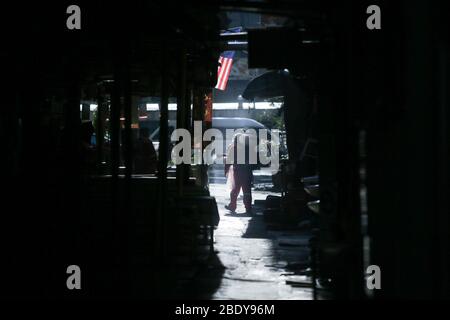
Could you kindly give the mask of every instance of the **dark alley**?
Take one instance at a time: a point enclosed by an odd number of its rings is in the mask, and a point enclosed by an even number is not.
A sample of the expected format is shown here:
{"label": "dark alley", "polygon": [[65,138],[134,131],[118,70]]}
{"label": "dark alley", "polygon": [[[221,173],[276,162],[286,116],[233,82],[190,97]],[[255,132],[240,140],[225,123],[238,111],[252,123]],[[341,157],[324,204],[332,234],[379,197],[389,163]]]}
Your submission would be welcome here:
{"label": "dark alley", "polygon": [[293,311],[303,318],[302,307],[311,304],[318,310],[332,301],[446,300],[450,298],[449,78],[450,66],[449,18],[444,1],[360,0],[241,0],[179,1],[138,0],[119,3],[97,0],[63,1],[53,4],[11,2],[0,20],[2,45],[0,49],[2,104],[0,119],[2,186],[0,204],[1,300],[115,301],[142,300],[173,316],[203,316],[219,303],[232,314],[245,303],[278,319]]}

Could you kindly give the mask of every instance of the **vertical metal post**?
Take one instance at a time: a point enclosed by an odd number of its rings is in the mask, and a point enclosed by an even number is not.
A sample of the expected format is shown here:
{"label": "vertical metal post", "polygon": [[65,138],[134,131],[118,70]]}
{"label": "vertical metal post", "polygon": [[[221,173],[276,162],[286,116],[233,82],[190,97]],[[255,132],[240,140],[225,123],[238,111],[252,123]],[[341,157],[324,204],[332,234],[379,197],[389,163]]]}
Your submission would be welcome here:
{"label": "vertical metal post", "polygon": [[102,168],[102,164],[104,160],[103,147],[104,149],[104,127],[105,103],[103,93],[100,87],[98,87],[97,96],[97,107],[96,130],[96,139],[97,161],[97,168],[100,169]]}
{"label": "vertical metal post", "polygon": [[130,69],[130,63],[128,55],[128,51],[124,52],[121,72],[124,101],[124,110],[125,124],[124,141],[122,141],[124,148],[125,176],[124,186],[122,207],[120,211],[121,241],[120,245],[121,253],[121,268],[124,284],[124,289],[129,289],[130,287],[129,244],[129,226],[133,211],[132,196],[131,192],[132,188],[132,179],[131,181],[133,162],[133,149],[131,123],[132,123],[132,101],[131,97],[132,93],[132,87]]}
{"label": "vertical metal post", "polygon": [[131,126],[132,122],[132,107],[131,90],[132,92],[131,83],[130,72],[129,68],[129,64],[127,64],[123,73],[124,103],[125,129],[125,136],[124,134],[125,141],[122,143],[125,147],[124,153],[125,167],[126,167],[125,176],[127,183],[129,183],[131,178],[133,163],[132,159],[133,147],[133,143]]}
{"label": "vertical metal post", "polygon": [[84,103],[82,105],[82,110],[81,119],[84,120],[90,120],[90,105],[85,103]]}
{"label": "vertical metal post", "polygon": [[[191,107],[192,103],[192,88],[191,84],[187,82],[186,84],[185,99],[185,103],[186,109],[185,107],[186,112],[184,122],[185,120],[184,126],[187,130],[191,131],[192,129],[191,125],[192,113]],[[191,169],[191,163],[185,165],[185,174],[184,178],[186,182],[189,180]]]}
{"label": "vertical metal post", "polygon": [[112,88],[111,97],[111,114],[110,118],[111,142],[111,173],[113,180],[118,178],[119,169],[120,151],[120,144],[119,140],[120,130],[120,111],[121,107],[120,98],[120,92],[119,77],[118,73],[115,73],[114,78],[114,83]]}
{"label": "vertical metal post", "polygon": [[185,122],[184,124],[186,129],[191,130],[192,110],[191,111],[192,99],[192,87],[191,83],[187,83],[186,85],[185,100],[186,108],[186,112]]}
{"label": "vertical metal post", "polygon": [[[112,208],[111,212],[112,224],[112,234],[111,257],[113,266],[120,262],[120,258],[117,254],[118,248],[120,248],[120,208],[119,175],[120,147],[120,123],[121,101],[121,87],[120,83],[121,79],[116,60],[114,75],[114,81],[111,94],[111,114],[110,118],[111,134],[111,196]],[[115,290],[114,295],[119,296],[122,292],[120,283]],[[120,270],[115,270],[120,279]]]}
{"label": "vertical metal post", "polygon": [[[79,236],[79,230],[83,218],[81,208],[81,183],[80,150],[80,101],[81,97],[80,76],[75,67],[69,70],[70,77],[68,77],[66,96],[67,100],[65,115],[65,124],[66,136],[64,156],[64,170],[61,189],[62,203],[62,209],[65,214],[58,218],[55,217],[61,225],[59,229],[65,230],[60,240],[73,248],[70,252],[60,253],[61,263],[65,263],[73,260],[80,261],[81,266],[84,261],[80,246],[83,240]],[[41,190],[36,192],[43,192]]]}
{"label": "vertical metal post", "polygon": [[[203,137],[203,134],[206,128],[210,126],[210,121],[205,121],[205,110],[207,110],[207,104],[212,102],[211,89],[205,88],[195,88],[193,91],[193,111],[192,115],[193,121],[202,121],[202,128],[201,137]],[[199,185],[203,188],[207,188],[208,184],[207,169],[207,165],[203,163],[203,153],[205,146],[202,141],[196,141],[196,143],[200,143],[200,150],[194,150],[194,152],[198,152],[200,159],[200,163],[196,163],[198,171]]]}
{"label": "vertical metal post", "polygon": [[[188,105],[187,107],[186,102],[186,52],[184,48],[180,49],[180,54],[178,64],[177,94],[177,128],[186,128],[186,118]],[[178,196],[183,196],[183,188],[185,180],[186,172],[186,164],[182,164],[177,166],[176,173]]]}
{"label": "vertical metal post", "polygon": [[[192,122],[192,127],[194,132],[194,125],[196,121],[200,121],[203,123],[204,110],[203,95],[203,90],[197,87],[193,89],[193,99]],[[203,186],[203,180],[201,164],[195,163],[196,176],[197,180],[195,184]],[[198,145],[202,141],[196,141],[195,136],[195,131],[194,134],[193,144],[194,150],[195,155],[199,152],[196,148],[200,147]],[[201,132],[202,137],[204,132]]]}
{"label": "vertical metal post", "polygon": [[157,227],[157,247],[158,253],[163,260],[166,258],[166,231],[165,233],[166,225],[165,225],[167,210],[166,211],[167,203],[167,174],[168,152],[168,112],[169,90],[168,54],[167,45],[168,44],[164,43],[162,53],[161,87],[160,119],[160,141],[158,153],[159,153],[158,173],[159,189],[159,199]]}

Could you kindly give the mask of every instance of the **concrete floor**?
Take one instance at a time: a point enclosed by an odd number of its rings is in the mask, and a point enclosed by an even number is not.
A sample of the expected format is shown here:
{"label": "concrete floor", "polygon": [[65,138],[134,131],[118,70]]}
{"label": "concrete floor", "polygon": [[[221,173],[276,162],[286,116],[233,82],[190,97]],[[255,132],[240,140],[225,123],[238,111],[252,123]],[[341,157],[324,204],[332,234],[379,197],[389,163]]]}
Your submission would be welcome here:
{"label": "concrete floor", "polygon": [[[195,273],[188,284],[181,286],[189,290],[176,291],[182,296],[188,296],[192,298],[230,300],[236,299],[249,300],[307,300],[312,299],[312,291],[309,278],[303,275],[299,271],[307,267],[309,256],[309,240],[310,236],[308,231],[300,231],[296,228],[272,228],[267,222],[263,215],[263,207],[254,207],[255,213],[251,216],[246,215],[241,194],[238,200],[238,207],[235,213],[231,213],[223,207],[229,202],[229,192],[222,171],[217,168],[214,172],[210,172],[210,194],[216,198],[221,220],[215,232],[215,254],[204,260],[203,264]],[[256,172],[254,181],[253,200],[265,200],[268,195],[280,195],[273,192],[259,190],[270,190],[271,182],[271,175],[263,172]]]}
{"label": "concrete floor", "polygon": [[[152,271],[152,278],[150,282],[154,284],[155,289],[150,293],[146,292],[147,287],[143,284],[145,293],[151,297],[185,300],[311,300],[313,296],[310,277],[305,275],[305,269],[309,267],[309,250],[310,230],[298,228],[298,223],[286,224],[286,222],[278,223],[276,219],[265,217],[263,213],[264,208],[261,202],[254,206],[254,214],[250,216],[246,214],[242,201],[242,193],[238,199],[237,213],[231,213],[223,207],[229,202],[229,191],[224,179],[210,179],[210,194],[216,198],[221,221],[215,231],[213,255],[209,250],[208,241],[198,238],[198,245],[193,256],[190,244],[183,246],[170,268],[162,265]],[[267,195],[280,195],[274,192],[262,190],[270,190],[270,175],[255,176],[253,192],[253,202],[266,199]],[[137,277],[139,284],[142,278],[150,274],[145,267]],[[327,299],[331,297],[322,290],[318,292],[319,299]]]}
{"label": "concrete floor", "polygon": [[[236,214],[229,213],[224,207],[228,200],[228,191],[224,183],[211,183],[210,191],[216,198],[219,208],[221,219],[218,229],[216,230],[215,245],[217,256],[224,268],[220,285],[212,295],[211,299],[248,299],[275,300],[279,299],[288,300],[296,299],[306,300],[312,298],[312,290],[308,288],[300,288],[287,284],[287,281],[302,281],[307,280],[305,276],[293,275],[289,268],[306,262],[308,258],[308,236],[297,233],[274,231],[267,230],[261,210],[256,209],[256,214],[251,217],[239,212],[246,212],[240,198]],[[270,192],[254,191],[253,196],[254,200],[264,200]]]}

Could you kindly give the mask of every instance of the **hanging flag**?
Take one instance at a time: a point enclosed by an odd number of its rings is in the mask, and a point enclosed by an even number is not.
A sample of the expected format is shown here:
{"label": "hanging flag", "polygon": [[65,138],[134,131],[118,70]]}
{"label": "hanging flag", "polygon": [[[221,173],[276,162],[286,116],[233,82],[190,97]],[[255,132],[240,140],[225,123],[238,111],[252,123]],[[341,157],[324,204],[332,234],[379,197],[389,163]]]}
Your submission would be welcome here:
{"label": "hanging flag", "polygon": [[221,54],[219,61],[218,73],[217,80],[218,78],[217,84],[215,88],[221,90],[225,90],[227,85],[228,79],[231,71],[234,54],[236,52],[232,51],[226,51]]}
{"label": "hanging flag", "polygon": [[[224,91],[226,88],[227,84],[231,70],[234,56],[235,52],[233,51],[225,51],[220,55],[219,60],[218,74],[217,78],[218,80],[215,88]],[[237,33],[242,32],[242,27],[229,28],[225,33]]]}

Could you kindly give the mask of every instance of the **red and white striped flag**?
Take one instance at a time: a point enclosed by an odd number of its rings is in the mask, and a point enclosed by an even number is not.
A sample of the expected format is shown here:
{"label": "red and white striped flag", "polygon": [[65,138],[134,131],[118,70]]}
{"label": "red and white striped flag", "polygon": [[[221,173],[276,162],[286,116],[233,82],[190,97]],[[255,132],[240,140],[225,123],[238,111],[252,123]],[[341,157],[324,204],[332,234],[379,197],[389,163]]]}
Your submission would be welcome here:
{"label": "red and white striped flag", "polygon": [[218,68],[218,77],[217,75],[218,80],[216,85],[215,88],[224,91],[226,88],[229,77],[231,71],[234,54],[236,52],[232,51],[226,51],[221,54],[221,55],[219,59],[220,66]]}

